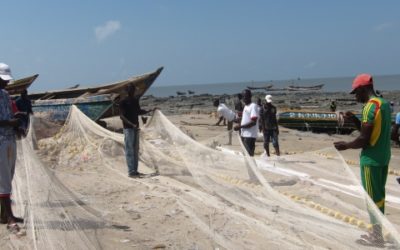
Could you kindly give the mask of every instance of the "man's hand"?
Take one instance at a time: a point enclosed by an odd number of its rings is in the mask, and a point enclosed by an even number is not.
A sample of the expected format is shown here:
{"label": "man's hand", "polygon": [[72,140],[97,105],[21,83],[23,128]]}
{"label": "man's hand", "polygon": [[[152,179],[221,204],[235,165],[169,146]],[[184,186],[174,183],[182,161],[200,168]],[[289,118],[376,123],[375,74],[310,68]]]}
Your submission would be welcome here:
{"label": "man's hand", "polygon": [[347,143],[343,141],[338,141],[340,142],[334,142],[334,146],[337,150],[341,151],[349,149],[348,148]]}
{"label": "man's hand", "polygon": [[240,126],[239,125],[235,125],[237,126],[234,126],[234,131],[239,131],[240,130]]}
{"label": "man's hand", "polygon": [[13,127],[15,128],[20,126],[21,124],[21,120],[19,119],[14,118],[14,119],[9,120],[8,122],[9,126]]}
{"label": "man's hand", "polygon": [[347,111],[344,115],[343,117],[346,123],[347,122],[354,122],[354,119],[358,119],[357,118],[351,111]]}

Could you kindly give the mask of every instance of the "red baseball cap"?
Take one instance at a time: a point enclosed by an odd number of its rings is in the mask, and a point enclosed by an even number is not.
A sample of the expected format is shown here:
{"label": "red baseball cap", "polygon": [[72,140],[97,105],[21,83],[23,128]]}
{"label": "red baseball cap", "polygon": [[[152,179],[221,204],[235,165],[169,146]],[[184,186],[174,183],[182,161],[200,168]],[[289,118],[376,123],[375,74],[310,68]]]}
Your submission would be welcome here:
{"label": "red baseball cap", "polygon": [[352,90],[350,93],[350,94],[354,94],[356,89],[362,86],[373,85],[373,79],[371,75],[369,74],[358,74],[353,81],[352,86]]}

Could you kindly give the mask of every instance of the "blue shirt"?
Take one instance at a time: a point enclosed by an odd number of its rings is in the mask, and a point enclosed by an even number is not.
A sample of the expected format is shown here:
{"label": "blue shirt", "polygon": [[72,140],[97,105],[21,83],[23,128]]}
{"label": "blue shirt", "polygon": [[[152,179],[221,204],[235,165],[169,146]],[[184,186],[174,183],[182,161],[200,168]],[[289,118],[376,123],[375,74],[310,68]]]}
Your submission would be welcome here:
{"label": "blue shirt", "polygon": [[398,112],[396,116],[395,123],[398,125],[400,125],[400,112],[399,113]]}

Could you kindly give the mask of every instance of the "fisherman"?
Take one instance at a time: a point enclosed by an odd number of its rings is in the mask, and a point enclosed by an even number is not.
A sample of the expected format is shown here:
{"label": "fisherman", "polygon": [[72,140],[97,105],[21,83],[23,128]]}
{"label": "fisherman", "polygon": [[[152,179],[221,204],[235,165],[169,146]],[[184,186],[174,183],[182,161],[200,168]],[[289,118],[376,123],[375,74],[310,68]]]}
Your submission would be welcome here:
{"label": "fisherman", "polygon": [[27,89],[23,90],[20,96],[16,99],[16,103],[17,107],[20,112],[23,112],[28,115],[33,114],[32,108],[32,104],[30,99],[29,99]]}
{"label": "fisherman", "polygon": [[272,141],[272,144],[275,149],[277,156],[280,156],[279,144],[278,142],[279,128],[276,115],[277,115],[277,109],[272,103],[272,95],[266,95],[265,99],[266,101],[263,106],[260,113],[260,117],[261,129],[263,133],[264,139],[264,146],[265,152],[268,157],[270,156],[269,145],[270,141]]}
{"label": "fisherman", "polygon": [[132,84],[127,86],[127,90],[128,96],[120,101],[119,105],[120,111],[120,117],[123,123],[123,127],[125,147],[125,153],[128,169],[128,176],[132,178],[138,178],[144,175],[138,172],[139,148],[139,121],[138,116],[152,112],[141,109],[139,102],[139,98],[135,96],[136,91],[136,87]]}
{"label": "fisherman", "polygon": [[[351,94],[355,94],[356,101],[365,104],[362,110],[362,115],[361,122],[352,112],[346,112],[345,117],[346,121],[353,121],[356,126],[360,131],[360,135],[354,140],[350,142],[339,141],[334,143],[335,148],[339,150],[356,149],[362,148],[360,156],[360,162],[362,185],[368,194],[382,213],[384,213],[385,207],[385,188],[388,171],[388,167],[391,156],[390,133],[391,119],[389,103],[384,99],[376,94],[374,90],[372,76],[368,74],[360,74],[353,80]],[[358,242],[380,247],[384,246],[384,240],[382,234],[382,228],[378,220],[369,209],[370,218],[373,228],[372,232],[366,235],[362,235]]]}
{"label": "fisherman", "polygon": [[0,63],[0,202],[1,206],[0,223],[7,224],[7,229],[14,234],[19,235],[22,233],[17,223],[23,223],[23,219],[15,217],[12,210],[11,198],[12,182],[14,175],[16,160],[16,137],[15,130],[20,124],[20,120],[15,118],[14,117],[12,105],[12,101],[8,93],[5,89],[9,81],[13,79],[10,68],[7,64]]}
{"label": "fisherman", "polygon": [[214,107],[217,107],[217,112],[219,116],[219,120],[218,121],[215,125],[218,126],[224,119],[228,121],[227,123],[228,137],[228,144],[226,145],[232,145],[232,132],[233,122],[236,121],[237,116],[236,116],[235,112],[228,108],[225,104],[221,103],[220,103],[219,99],[215,99],[213,103]]}
{"label": "fisherman", "polygon": [[243,97],[241,93],[240,93],[236,95],[238,96],[237,97],[235,101],[234,100],[234,105],[235,111],[239,119],[239,121],[238,119],[239,123],[242,116],[243,109],[243,105],[242,101]]}
{"label": "fisherman", "polygon": [[331,112],[335,112],[337,107],[336,104],[335,100],[334,102],[333,100],[330,105],[330,110]]}
{"label": "fisherman", "polygon": [[245,89],[242,93],[245,106],[244,106],[240,125],[236,125],[234,128],[235,132],[241,130],[241,138],[246,150],[250,156],[254,156],[255,147],[255,143],[258,133],[258,120],[259,116],[257,104],[251,102],[252,95],[250,89]]}
{"label": "fisherman", "polygon": [[392,101],[390,101],[390,108],[392,114],[394,111],[394,102]]}

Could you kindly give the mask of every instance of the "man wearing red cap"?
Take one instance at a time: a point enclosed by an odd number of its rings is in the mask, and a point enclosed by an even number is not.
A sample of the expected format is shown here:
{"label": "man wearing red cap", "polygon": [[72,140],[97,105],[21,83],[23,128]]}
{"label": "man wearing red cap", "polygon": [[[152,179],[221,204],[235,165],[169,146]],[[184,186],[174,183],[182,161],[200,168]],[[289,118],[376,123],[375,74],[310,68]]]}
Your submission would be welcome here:
{"label": "man wearing red cap", "polygon": [[[373,79],[371,75],[367,74],[360,74],[353,81],[351,94],[355,94],[357,102],[365,104],[362,110],[362,117],[361,122],[352,112],[347,112],[345,118],[354,122],[356,126],[360,131],[360,135],[354,140],[350,142],[334,142],[335,149],[341,150],[362,148],[360,156],[361,178],[363,187],[382,213],[384,213],[385,203],[385,187],[388,171],[388,167],[391,156],[390,134],[391,128],[391,113],[389,103],[381,97],[376,94],[373,87]],[[372,244],[376,246],[384,246],[381,226],[375,216],[370,212],[371,223],[373,226],[373,232],[367,235],[362,235],[361,241]]]}

